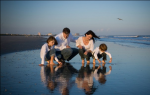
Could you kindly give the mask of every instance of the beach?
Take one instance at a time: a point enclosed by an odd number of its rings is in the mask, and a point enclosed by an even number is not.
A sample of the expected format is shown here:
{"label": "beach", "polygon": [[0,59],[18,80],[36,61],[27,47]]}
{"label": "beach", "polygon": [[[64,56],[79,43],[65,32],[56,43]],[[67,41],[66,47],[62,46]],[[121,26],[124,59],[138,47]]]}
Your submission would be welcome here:
{"label": "beach", "polygon": [[2,36],[0,37],[1,39],[1,55],[4,54],[15,52],[29,50],[40,49],[43,43],[47,41],[42,37],[38,36]]}
{"label": "beach", "polygon": [[[112,63],[109,63],[109,58],[107,55],[107,60],[105,65],[106,69],[106,73],[110,71],[109,66],[113,67],[110,74],[104,76],[105,82],[102,83],[98,81],[94,75],[93,70],[92,57],[90,60],[90,64],[88,67],[86,64],[82,67],[80,55],[75,56],[71,61],[67,62],[68,64],[63,67],[65,68],[58,73],[54,74],[45,66],[41,67],[37,65],[41,63],[40,54],[40,49],[42,45],[46,40],[45,38],[35,37],[20,37],[16,40],[12,37],[15,40],[10,40],[7,38],[4,40],[1,40],[1,48],[2,52],[1,57],[1,95],[27,95],[25,94],[34,95],[41,95],[56,94],[61,95],[65,92],[71,95],[77,95],[75,94],[82,95],[88,94],[99,95],[99,94],[106,95],[149,95],[150,93],[149,89],[150,87],[150,73],[149,75],[150,69],[150,57],[149,59],[150,53],[150,46],[148,45],[145,47],[139,47],[127,44],[121,44],[119,43],[100,40],[96,41],[94,48],[98,47],[101,43],[105,43],[108,47],[108,52],[110,52],[112,56]],[[75,43],[70,43],[70,47],[75,47]],[[96,62],[96,66],[103,65]],[[10,44],[6,44],[9,46],[4,46],[4,42]],[[54,71],[56,71],[58,67],[54,67]],[[83,71],[85,73],[82,73],[82,69]],[[70,71],[70,67],[72,68]]]}

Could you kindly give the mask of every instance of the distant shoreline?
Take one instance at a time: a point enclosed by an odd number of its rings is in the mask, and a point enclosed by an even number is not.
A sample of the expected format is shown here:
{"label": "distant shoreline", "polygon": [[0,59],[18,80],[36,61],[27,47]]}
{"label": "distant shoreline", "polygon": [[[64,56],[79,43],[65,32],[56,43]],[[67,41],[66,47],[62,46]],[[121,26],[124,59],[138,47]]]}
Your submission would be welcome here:
{"label": "distant shoreline", "polygon": [[51,35],[37,35],[25,34],[0,34],[0,36],[55,36],[57,34]]}

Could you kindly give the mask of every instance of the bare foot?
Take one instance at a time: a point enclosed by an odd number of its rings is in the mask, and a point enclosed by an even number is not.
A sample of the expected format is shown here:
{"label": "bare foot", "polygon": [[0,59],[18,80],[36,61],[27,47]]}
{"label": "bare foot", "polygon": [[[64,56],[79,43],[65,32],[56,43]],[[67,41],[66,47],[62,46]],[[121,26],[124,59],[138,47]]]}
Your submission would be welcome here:
{"label": "bare foot", "polygon": [[44,64],[39,64],[39,66],[44,66]]}

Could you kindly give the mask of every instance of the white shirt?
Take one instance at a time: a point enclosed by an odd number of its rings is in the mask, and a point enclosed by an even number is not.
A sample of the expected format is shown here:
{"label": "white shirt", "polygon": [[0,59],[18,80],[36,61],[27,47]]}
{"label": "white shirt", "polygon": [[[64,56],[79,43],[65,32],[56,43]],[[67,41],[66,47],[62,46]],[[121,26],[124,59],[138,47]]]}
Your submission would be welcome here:
{"label": "white shirt", "polygon": [[94,47],[94,44],[92,38],[89,42],[88,45],[85,45],[83,42],[82,36],[78,38],[76,42],[76,46],[81,45],[85,50],[89,50],[93,51]]}
{"label": "white shirt", "polygon": [[[95,59],[98,59],[97,54],[99,53],[100,54],[104,53],[100,51],[99,48],[100,47],[96,47],[94,51],[93,52]],[[105,51],[105,53],[110,57],[108,58],[112,58],[111,54],[109,52]]]}
{"label": "white shirt", "polygon": [[69,35],[67,39],[66,40],[63,36],[63,33],[61,33],[55,36],[56,41],[57,39],[58,45],[55,45],[55,49],[58,51],[60,51],[66,48],[67,44],[68,46],[71,40],[71,42],[76,42],[76,40],[71,33]]}
{"label": "white shirt", "polygon": [[[42,46],[40,54],[41,60],[41,64],[44,64],[45,60],[45,55],[46,55],[48,51],[54,48],[54,46],[53,46],[49,49],[48,46],[48,44],[46,43]],[[58,63],[58,60],[56,56],[55,55],[55,59]]]}

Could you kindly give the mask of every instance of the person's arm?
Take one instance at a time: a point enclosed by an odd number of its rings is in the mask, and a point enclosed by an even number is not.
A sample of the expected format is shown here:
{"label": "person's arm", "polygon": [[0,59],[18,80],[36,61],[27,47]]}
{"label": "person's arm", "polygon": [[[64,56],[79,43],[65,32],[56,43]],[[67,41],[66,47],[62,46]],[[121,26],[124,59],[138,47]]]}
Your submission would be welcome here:
{"label": "person's arm", "polygon": [[82,37],[79,37],[76,41],[76,47],[79,47],[77,48],[82,49],[81,42],[82,38],[81,40]]}
{"label": "person's arm", "polygon": [[41,49],[41,64],[43,64],[44,66],[46,52],[46,45],[44,44]]}
{"label": "person's arm", "polygon": [[70,37],[70,41],[72,42],[76,42],[77,39],[70,33],[69,35]]}
{"label": "person's arm", "polygon": [[85,51],[88,53],[89,52],[93,53],[92,52],[94,48],[94,45],[93,40],[89,40],[91,41],[89,42],[90,46],[89,50]]}
{"label": "person's arm", "polygon": [[113,62],[112,61],[112,57],[110,53],[108,52],[104,52],[109,56],[110,60],[109,63]]}
{"label": "person's arm", "polygon": [[99,78],[97,73],[98,69],[95,69],[94,73],[93,77],[94,76],[97,81]]}

